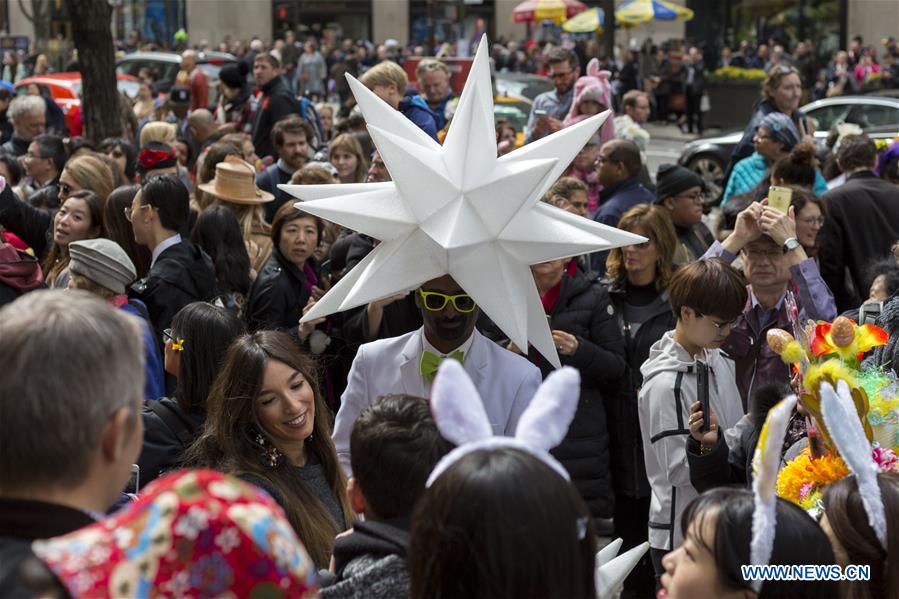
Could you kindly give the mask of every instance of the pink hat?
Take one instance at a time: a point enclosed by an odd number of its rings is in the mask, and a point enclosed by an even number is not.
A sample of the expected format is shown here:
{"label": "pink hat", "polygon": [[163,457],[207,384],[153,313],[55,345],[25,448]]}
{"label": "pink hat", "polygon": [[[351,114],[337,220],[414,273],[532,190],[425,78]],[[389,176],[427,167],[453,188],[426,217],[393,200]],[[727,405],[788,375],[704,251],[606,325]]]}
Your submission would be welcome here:
{"label": "pink hat", "polygon": [[[591,100],[597,102],[606,108],[612,111],[612,93],[610,80],[611,72],[606,70],[600,70],[598,59],[594,58],[587,65],[586,74],[577,79],[574,88],[574,95],[571,107],[562,124],[567,127],[583,120],[589,116],[580,114],[580,103],[586,100]],[[614,112],[605,122],[600,130],[600,144],[614,138]]]}

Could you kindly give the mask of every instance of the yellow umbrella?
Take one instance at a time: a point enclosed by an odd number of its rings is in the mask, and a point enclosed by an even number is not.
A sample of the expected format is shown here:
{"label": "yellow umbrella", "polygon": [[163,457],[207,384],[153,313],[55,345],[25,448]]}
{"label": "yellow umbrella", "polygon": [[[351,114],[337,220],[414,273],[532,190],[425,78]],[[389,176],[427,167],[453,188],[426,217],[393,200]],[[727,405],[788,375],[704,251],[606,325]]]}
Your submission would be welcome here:
{"label": "yellow umbrella", "polygon": [[564,22],[562,27],[566,32],[575,33],[585,33],[602,32],[604,23],[604,11],[600,8],[592,8],[579,14]]}
{"label": "yellow umbrella", "polygon": [[654,20],[691,20],[694,16],[694,12],[686,7],[664,0],[626,0],[616,11],[616,21],[627,26],[636,26]]}

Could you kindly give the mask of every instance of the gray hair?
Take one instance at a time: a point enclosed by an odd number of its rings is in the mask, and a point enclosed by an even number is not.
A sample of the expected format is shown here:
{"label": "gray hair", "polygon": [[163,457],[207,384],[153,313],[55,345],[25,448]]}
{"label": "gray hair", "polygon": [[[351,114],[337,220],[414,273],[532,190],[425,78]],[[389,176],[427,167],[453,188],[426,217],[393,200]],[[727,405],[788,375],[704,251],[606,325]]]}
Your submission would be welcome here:
{"label": "gray hair", "polygon": [[8,115],[13,124],[24,116],[30,113],[39,111],[43,112],[47,109],[44,99],[40,96],[18,96],[12,100],[8,109]]}
{"label": "gray hair", "polygon": [[0,495],[47,487],[70,488],[79,484],[89,475],[89,467],[110,417],[123,406],[132,412],[135,426],[140,415],[137,409],[144,387],[144,350],[142,333],[137,318],[115,309],[91,294],[81,291],[52,290],[30,292],[0,310],[0,361],[5,375],[0,386]]}

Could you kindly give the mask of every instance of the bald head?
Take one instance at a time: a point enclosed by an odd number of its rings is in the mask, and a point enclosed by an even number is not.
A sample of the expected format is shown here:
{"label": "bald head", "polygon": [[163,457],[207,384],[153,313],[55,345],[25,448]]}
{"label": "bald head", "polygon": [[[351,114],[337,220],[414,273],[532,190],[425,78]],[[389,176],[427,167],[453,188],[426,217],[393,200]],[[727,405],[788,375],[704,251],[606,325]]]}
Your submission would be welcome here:
{"label": "bald head", "polygon": [[218,127],[212,114],[209,110],[201,108],[191,112],[188,121],[188,130],[196,141],[201,144],[212,135],[217,132]]}
{"label": "bald head", "polygon": [[188,49],[183,52],[181,56],[181,63],[180,65],[182,69],[189,72],[195,67],[197,60],[197,54],[194,50]]}

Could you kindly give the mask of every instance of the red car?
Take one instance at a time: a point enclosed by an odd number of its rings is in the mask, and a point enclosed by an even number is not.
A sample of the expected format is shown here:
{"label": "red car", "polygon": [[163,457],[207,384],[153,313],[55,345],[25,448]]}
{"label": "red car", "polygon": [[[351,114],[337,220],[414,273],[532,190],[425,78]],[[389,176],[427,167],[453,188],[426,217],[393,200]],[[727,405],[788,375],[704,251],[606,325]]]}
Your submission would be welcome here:
{"label": "red car", "polygon": [[[25,78],[14,84],[18,95],[26,95],[28,86],[32,84],[36,84],[44,97],[50,96],[62,110],[65,116],[66,125],[71,131],[75,116],[80,110],[81,100],[80,96],[82,84],[80,72],[69,72],[67,73],[56,73]],[[137,96],[140,85],[138,78],[129,75],[119,74],[117,78],[117,89],[133,99]]]}

